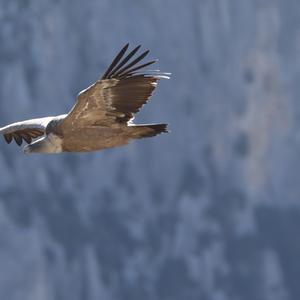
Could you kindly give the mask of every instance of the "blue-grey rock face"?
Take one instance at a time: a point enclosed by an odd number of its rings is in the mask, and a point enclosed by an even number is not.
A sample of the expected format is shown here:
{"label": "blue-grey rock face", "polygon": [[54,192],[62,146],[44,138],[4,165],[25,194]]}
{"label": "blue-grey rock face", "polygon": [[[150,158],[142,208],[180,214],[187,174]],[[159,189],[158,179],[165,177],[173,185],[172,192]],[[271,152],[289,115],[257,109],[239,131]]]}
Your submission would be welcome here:
{"label": "blue-grey rock face", "polygon": [[153,1],[119,0],[63,1],[51,0],[1,0],[0,5],[0,126],[14,121],[35,117],[65,113],[71,108],[79,91],[98,79],[117,51],[128,41],[134,46],[140,43],[152,50],[152,58],[160,58],[159,69],[173,73],[172,80],[161,82],[152,102],[136,117],[138,122],[170,122],[171,134],[132,143],[127,147],[89,154],[73,154],[24,156],[16,146],[0,143],[0,299],[15,300],[94,300],[98,299],[165,300],[279,300],[300,299],[300,251],[300,158],[300,91],[299,87],[300,63],[300,3],[296,1],[180,0]]}

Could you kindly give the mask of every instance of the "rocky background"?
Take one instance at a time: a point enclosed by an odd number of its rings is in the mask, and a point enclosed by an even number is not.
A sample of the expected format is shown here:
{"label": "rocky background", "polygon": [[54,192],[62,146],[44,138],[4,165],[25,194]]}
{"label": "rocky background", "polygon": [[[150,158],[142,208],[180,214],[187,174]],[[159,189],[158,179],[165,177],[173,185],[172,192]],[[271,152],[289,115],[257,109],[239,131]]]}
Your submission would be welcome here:
{"label": "rocky background", "polygon": [[137,122],[169,122],[172,133],[155,138],[135,142],[126,147],[88,154],[38,155],[25,156],[16,145],[6,145],[3,138],[0,142],[0,300],[94,300],[98,299],[167,300],[300,300],[300,84],[300,2],[295,0],[187,0],[89,0],[0,0],[0,126],[23,119],[64,113],[72,107],[78,92],[98,79],[116,53],[127,42],[151,49],[151,58],[160,58],[160,70],[174,73],[171,80],[161,82],[151,102],[137,117]]}

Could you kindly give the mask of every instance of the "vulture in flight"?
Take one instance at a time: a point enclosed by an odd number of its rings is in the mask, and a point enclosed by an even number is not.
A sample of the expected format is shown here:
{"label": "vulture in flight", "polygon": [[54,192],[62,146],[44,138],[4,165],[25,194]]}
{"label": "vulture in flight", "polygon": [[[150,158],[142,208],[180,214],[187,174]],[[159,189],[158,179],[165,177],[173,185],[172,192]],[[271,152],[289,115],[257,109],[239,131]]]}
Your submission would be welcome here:
{"label": "vulture in flight", "polygon": [[78,94],[76,103],[68,114],[29,120],[15,123],[0,128],[0,132],[4,137],[6,142],[11,143],[13,139],[20,146],[24,140],[28,144],[24,148],[24,153],[49,153],[72,152],[87,152],[125,145],[131,140],[136,139],[155,136],[161,133],[167,132],[167,124],[132,124],[133,117],[149,99],[157,85],[159,79],[168,78],[169,73],[163,73],[158,70],[145,71],[144,68],[156,62],[156,60],[140,63],[150,51],[148,50],[137,56],[136,54],[140,48],[140,45],[126,55],[129,44],[122,48],[104,74],[102,78]]}

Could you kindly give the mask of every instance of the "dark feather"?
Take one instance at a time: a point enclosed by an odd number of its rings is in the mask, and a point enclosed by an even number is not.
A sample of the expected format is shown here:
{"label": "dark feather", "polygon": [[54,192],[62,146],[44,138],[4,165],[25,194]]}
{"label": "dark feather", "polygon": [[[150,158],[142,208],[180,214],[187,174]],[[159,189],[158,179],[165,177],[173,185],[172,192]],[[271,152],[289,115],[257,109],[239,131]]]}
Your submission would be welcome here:
{"label": "dark feather", "polygon": [[20,146],[22,145],[22,137],[19,135],[14,133],[12,134],[14,139],[16,143]]}
{"label": "dark feather", "polygon": [[106,79],[108,75],[119,62],[122,58],[126,51],[127,51],[129,44],[126,44],[118,54],[113,61],[107,70],[104,74],[102,78],[102,79]]}
{"label": "dark feather", "polygon": [[141,65],[129,70],[121,75],[120,78],[121,78],[133,75],[135,72],[136,71],[140,70],[140,69],[150,65],[158,61],[156,60],[152,60],[154,61],[151,61],[142,65]]}
{"label": "dark feather", "polygon": [[4,134],[5,141],[9,144],[11,143],[12,139],[12,135],[10,134]]}
{"label": "dark feather", "polygon": [[23,130],[18,130],[14,132],[8,134],[4,134],[4,137],[6,141],[8,144],[12,142],[12,139],[16,140],[15,141],[19,146],[22,145],[23,140],[27,142],[26,143],[30,144],[32,141],[32,139],[34,139],[43,135],[44,133],[42,130],[38,129],[21,129]]}
{"label": "dark feather", "polygon": [[139,49],[140,49],[141,45],[138,46],[129,53],[123,60],[124,61],[121,61],[119,65],[112,70],[107,76],[109,78],[111,77],[130,60]]}
{"label": "dark feather", "polygon": [[21,134],[21,137],[25,140],[27,144],[30,144],[32,140],[33,139],[29,136],[31,135],[26,134],[22,133],[24,134]]}
{"label": "dark feather", "polygon": [[136,64],[148,55],[149,51],[150,50],[147,50],[138,57],[133,61],[123,68],[116,73],[114,74],[114,78],[117,78],[118,76],[122,76],[122,73],[126,71]]}
{"label": "dark feather", "polygon": [[123,78],[117,85],[113,87],[114,92],[111,101],[112,101],[112,105],[116,110],[116,112],[120,112],[124,114],[123,116],[118,116],[117,119],[118,122],[126,122],[133,117],[133,114],[137,113],[140,109],[149,99],[155,87],[154,83],[156,83],[158,79],[154,77],[147,77],[140,75],[136,76]]}

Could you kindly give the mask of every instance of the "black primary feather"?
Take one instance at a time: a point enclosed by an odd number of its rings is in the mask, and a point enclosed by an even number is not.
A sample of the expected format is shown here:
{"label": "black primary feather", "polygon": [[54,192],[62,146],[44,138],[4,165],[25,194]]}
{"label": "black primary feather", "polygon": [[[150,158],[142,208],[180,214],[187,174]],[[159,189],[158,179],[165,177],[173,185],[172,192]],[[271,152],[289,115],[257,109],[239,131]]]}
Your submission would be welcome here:
{"label": "black primary feather", "polygon": [[134,56],[136,52],[140,49],[141,45],[138,46],[134,49],[119,63],[107,76],[109,78],[111,77],[118,71]]}
{"label": "black primary feather", "polygon": [[4,134],[5,141],[9,144],[12,142],[12,135],[10,134]]}
{"label": "black primary feather", "polygon": [[21,136],[20,136],[17,134],[13,134],[13,137],[16,143],[20,146],[22,145],[22,141],[23,141]]}
{"label": "black primary feather", "polygon": [[142,68],[143,68],[157,62],[157,60],[152,60],[154,61],[151,61],[142,65],[136,67],[132,69],[131,69],[119,76],[121,78],[128,76],[134,75],[134,73]]}
{"label": "black primary feather", "polygon": [[124,67],[116,73],[115,72],[114,77],[116,77],[116,78],[123,75],[121,74],[123,73],[129,69],[140,61],[144,58],[146,57],[149,52],[149,50],[147,50],[138,57],[133,61]]}
{"label": "black primary feather", "polygon": [[129,43],[127,43],[121,50],[115,58],[107,70],[104,74],[102,78],[102,79],[106,79],[108,75],[119,62],[122,58],[127,50],[129,46]]}
{"label": "black primary feather", "polygon": [[159,60],[153,60],[149,62],[136,66],[138,62],[142,61],[148,54],[149,50],[144,52],[131,62],[129,62],[131,59],[138,51],[141,47],[141,44],[135,48],[125,56],[129,46],[129,43],[127,43],[116,56],[111,64],[101,79],[122,79],[131,77],[136,76],[153,76],[158,78],[160,76],[164,76],[168,77],[169,74],[160,73],[160,70],[152,70],[145,73],[142,69],[157,62]]}

